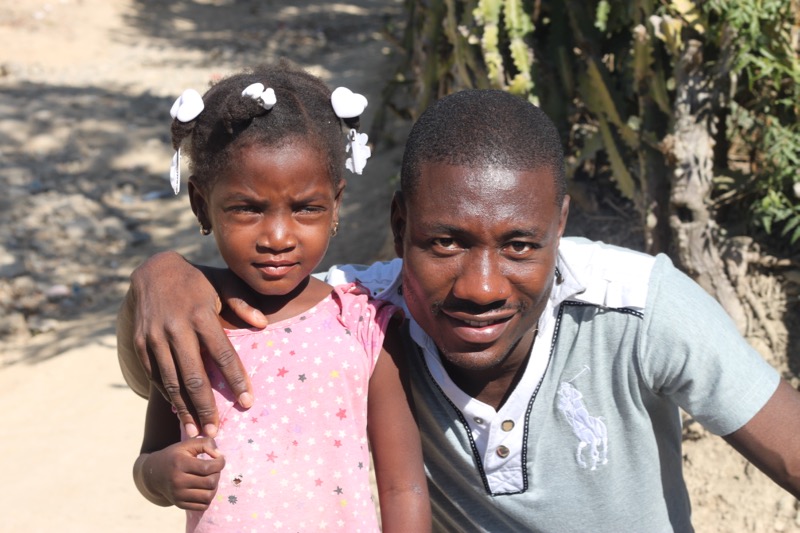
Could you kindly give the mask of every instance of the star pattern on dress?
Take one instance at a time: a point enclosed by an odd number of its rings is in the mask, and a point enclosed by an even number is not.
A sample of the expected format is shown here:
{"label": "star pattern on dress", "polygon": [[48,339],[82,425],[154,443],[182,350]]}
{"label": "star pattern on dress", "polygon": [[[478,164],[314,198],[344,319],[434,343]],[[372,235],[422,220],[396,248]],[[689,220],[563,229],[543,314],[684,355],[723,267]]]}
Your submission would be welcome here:
{"label": "star pattern on dress", "polygon": [[241,531],[314,530],[339,531],[376,530],[376,520],[369,490],[369,454],[366,427],[367,387],[383,337],[375,321],[359,319],[373,310],[362,293],[360,300],[340,305],[333,297],[298,317],[270,325],[261,331],[235,330],[227,332],[250,376],[256,400],[250,411],[241,411],[235,403],[224,398],[224,378],[217,368],[211,377],[221,421],[216,441],[226,460],[217,495],[206,513],[217,527],[227,524]]}

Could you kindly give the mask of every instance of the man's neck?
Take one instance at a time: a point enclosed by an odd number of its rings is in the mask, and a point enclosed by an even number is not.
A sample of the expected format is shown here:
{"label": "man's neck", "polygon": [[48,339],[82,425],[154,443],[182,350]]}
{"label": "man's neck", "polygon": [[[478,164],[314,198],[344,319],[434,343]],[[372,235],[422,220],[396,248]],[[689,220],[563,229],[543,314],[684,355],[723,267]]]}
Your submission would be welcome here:
{"label": "man's neck", "polygon": [[492,406],[496,411],[501,408],[511,395],[524,374],[536,336],[538,330],[534,329],[522,338],[503,362],[495,368],[474,370],[457,367],[448,363],[445,357],[441,357],[443,367],[455,384],[465,393],[483,403]]}

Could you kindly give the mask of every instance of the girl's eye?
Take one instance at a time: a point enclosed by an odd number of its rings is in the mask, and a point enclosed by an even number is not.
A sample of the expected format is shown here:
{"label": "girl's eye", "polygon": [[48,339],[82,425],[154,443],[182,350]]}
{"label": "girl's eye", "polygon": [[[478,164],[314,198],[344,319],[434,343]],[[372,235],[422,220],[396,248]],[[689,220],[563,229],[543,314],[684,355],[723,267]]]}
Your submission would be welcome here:
{"label": "girl's eye", "polygon": [[310,214],[314,214],[323,212],[325,208],[318,206],[309,205],[299,206],[296,211],[300,213]]}
{"label": "girl's eye", "polygon": [[254,206],[246,205],[241,205],[237,206],[234,206],[229,209],[231,212],[238,213],[254,213],[258,212],[258,208]]}

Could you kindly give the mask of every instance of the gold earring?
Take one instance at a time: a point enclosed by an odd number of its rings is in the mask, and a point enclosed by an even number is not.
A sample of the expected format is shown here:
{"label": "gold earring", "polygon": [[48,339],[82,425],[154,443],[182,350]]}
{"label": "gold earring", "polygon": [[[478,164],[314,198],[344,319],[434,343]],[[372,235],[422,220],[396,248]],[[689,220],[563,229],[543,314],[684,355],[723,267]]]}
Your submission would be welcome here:
{"label": "gold earring", "polygon": [[338,221],[335,221],[333,226],[331,230],[331,235],[332,237],[336,236],[338,232],[338,228],[339,224]]}

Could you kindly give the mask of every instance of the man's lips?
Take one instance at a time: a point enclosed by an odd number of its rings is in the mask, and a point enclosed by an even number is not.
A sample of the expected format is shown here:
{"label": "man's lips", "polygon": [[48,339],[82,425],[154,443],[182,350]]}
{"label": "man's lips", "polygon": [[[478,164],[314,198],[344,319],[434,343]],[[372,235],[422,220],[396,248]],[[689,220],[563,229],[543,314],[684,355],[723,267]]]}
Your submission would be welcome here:
{"label": "man's lips", "polygon": [[488,344],[497,341],[505,332],[510,320],[516,315],[516,311],[510,310],[477,315],[456,311],[442,310],[441,312],[452,326],[453,333],[462,341],[471,344]]}

